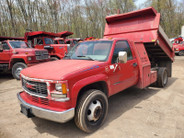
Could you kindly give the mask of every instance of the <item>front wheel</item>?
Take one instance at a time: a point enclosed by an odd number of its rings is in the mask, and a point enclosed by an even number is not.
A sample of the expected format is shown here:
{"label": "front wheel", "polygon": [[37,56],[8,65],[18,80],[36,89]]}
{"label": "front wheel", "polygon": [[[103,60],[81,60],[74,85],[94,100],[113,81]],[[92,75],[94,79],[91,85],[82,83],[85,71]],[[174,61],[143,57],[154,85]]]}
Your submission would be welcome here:
{"label": "front wheel", "polygon": [[79,99],[78,104],[76,109],[75,120],[76,125],[82,130],[88,133],[91,133],[98,129],[103,123],[107,115],[108,109],[108,101],[107,97],[103,92],[99,90],[93,90],[86,91],[83,96]]}
{"label": "front wheel", "polygon": [[180,56],[184,56],[184,51],[179,51],[178,55]]}
{"label": "front wheel", "polygon": [[21,62],[18,62],[14,64],[12,68],[12,74],[15,79],[20,80],[20,74],[21,70],[27,67],[27,65],[26,64]]}
{"label": "front wheel", "polygon": [[59,58],[57,57],[51,57],[50,60],[52,61],[59,60]]}

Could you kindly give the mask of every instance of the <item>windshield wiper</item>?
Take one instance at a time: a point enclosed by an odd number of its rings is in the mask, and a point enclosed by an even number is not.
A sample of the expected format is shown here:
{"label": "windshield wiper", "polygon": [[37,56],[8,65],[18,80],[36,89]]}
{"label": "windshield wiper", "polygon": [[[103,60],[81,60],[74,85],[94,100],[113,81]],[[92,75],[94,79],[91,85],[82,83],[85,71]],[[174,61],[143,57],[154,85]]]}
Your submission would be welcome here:
{"label": "windshield wiper", "polygon": [[80,55],[76,57],[85,57],[89,59],[90,60],[94,61],[95,60],[88,56],[84,56]]}
{"label": "windshield wiper", "polygon": [[65,54],[64,59],[70,59],[72,57],[67,55],[66,55]]}

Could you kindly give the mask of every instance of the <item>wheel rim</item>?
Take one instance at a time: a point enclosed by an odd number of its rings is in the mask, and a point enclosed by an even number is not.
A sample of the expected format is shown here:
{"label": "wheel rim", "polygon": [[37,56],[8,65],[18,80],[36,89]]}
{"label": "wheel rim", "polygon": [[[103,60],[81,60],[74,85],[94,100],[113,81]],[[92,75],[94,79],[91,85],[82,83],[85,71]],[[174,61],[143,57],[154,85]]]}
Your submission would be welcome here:
{"label": "wheel rim", "polygon": [[166,71],[164,72],[163,81],[164,85],[166,85],[167,81],[167,72]]}
{"label": "wheel rim", "polygon": [[184,51],[180,51],[179,54],[180,56],[184,56]]}
{"label": "wheel rim", "polygon": [[95,100],[92,102],[91,103],[89,106],[87,114],[87,118],[90,122],[93,121],[91,122],[96,122],[98,119],[99,121],[99,119],[101,116],[103,111],[102,110],[102,106],[100,101],[96,100]]}
{"label": "wheel rim", "polygon": [[23,68],[21,67],[17,68],[15,71],[15,75],[18,77],[20,77],[20,73]]}

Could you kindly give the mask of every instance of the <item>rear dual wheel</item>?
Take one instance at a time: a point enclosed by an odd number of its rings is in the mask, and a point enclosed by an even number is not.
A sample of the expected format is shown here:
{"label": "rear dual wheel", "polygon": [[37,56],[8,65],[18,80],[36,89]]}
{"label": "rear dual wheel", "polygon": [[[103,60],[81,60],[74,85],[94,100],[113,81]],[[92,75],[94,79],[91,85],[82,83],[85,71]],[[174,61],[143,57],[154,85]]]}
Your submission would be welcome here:
{"label": "rear dual wheel", "polygon": [[156,83],[157,87],[165,87],[168,81],[168,76],[167,69],[164,67],[159,67],[157,73],[157,82]]}
{"label": "rear dual wheel", "polygon": [[82,130],[88,133],[94,132],[96,130],[102,125],[107,115],[108,109],[108,101],[107,97],[103,92],[99,90],[93,90],[95,89],[87,91],[86,91],[82,97],[80,98],[76,109],[75,120],[76,125]]}

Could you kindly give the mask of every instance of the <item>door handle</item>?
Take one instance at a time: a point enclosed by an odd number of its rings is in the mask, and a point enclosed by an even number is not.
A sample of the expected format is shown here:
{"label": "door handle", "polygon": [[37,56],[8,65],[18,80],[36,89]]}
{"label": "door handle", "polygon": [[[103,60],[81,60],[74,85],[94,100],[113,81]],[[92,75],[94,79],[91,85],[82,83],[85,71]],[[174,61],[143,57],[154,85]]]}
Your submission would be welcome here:
{"label": "door handle", "polygon": [[136,61],[134,64],[133,62],[133,66],[136,67],[137,65]]}

